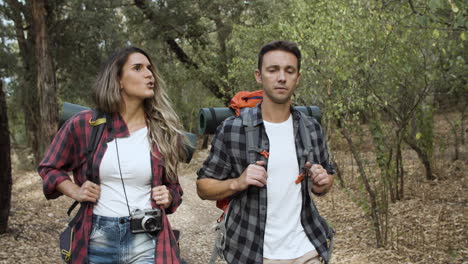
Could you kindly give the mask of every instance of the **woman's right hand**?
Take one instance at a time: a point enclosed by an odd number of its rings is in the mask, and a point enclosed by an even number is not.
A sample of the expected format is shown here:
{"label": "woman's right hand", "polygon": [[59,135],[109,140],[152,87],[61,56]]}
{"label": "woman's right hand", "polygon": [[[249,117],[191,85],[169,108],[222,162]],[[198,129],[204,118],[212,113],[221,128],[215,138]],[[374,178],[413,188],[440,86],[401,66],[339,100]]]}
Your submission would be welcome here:
{"label": "woman's right hand", "polygon": [[91,202],[95,203],[99,199],[100,193],[100,186],[97,184],[90,181],[86,181],[83,185],[79,186],[69,180],[67,180],[60,183],[57,187],[58,190],[64,194],[79,202]]}
{"label": "woman's right hand", "polygon": [[79,189],[74,199],[79,202],[91,202],[95,203],[99,198],[100,194],[100,186],[97,184],[90,181],[86,181]]}

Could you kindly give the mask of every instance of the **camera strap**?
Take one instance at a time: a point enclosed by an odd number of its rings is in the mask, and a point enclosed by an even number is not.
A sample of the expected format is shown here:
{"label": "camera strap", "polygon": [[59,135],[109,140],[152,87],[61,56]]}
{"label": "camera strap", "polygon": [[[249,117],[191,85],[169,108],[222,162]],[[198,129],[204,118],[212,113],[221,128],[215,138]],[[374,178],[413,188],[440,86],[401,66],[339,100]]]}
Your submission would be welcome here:
{"label": "camera strap", "polygon": [[128,200],[125,187],[124,181],[122,176],[120,162],[119,153],[118,149],[117,138],[115,138],[115,142],[117,158],[119,170],[121,180],[125,197],[128,211],[129,212],[129,216],[131,216],[131,211],[130,209]]}

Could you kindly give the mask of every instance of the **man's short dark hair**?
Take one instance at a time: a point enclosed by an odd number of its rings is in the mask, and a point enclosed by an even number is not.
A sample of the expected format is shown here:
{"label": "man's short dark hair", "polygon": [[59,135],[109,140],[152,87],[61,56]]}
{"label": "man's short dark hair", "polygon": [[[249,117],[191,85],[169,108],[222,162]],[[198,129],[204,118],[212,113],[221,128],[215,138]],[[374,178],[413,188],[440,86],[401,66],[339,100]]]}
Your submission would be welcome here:
{"label": "man's short dark hair", "polygon": [[274,41],[267,44],[262,47],[259,53],[258,58],[258,68],[261,72],[261,69],[263,61],[263,57],[267,52],[276,50],[280,50],[292,53],[296,56],[298,63],[298,71],[300,70],[301,62],[301,54],[299,49],[296,43],[295,42],[287,41],[279,40],[281,41]]}

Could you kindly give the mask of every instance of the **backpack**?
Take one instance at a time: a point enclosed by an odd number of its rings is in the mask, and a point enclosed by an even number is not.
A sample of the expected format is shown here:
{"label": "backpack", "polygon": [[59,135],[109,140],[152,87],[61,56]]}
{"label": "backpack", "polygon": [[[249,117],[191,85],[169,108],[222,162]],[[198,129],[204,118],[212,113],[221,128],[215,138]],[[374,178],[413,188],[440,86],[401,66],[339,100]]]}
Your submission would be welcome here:
{"label": "backpack", "polygon": [[243,91],[239,92],[231,99],[229,107],[235,111],[236,116],[240,116],[240,109],[247,107],[252,108],[250,107],[255,107],[263,98],[263,90],[259,90],[251,92],[247,91]]}
{"label": "backpack", "polygon": [[[250,108],[255,107],[258,103],[262,101],[263,97],[263,90],[258,90],[253,92],[247,91],[241,91],[235,94],[235,95],[230,101],[229,107],[235,111],[235,116],[240,116],[241,112],[240,110],[247,107]],[[216,201],[216,206],[225,212],[229,203],[230,199],[226,198],[221,200]],[[224,212],[217,221],[220,222],[224,216]],[[254,140],[252,143],[252,147],[257,145]],[[248,160],[249,164],[256,161],[252,160]],[[248,130],[250,131],[254,130],[251,128]],[[250,121],[250,126],[253,127],[251,123]],[[249,144],[248,147],[250,150]],[[255,153],[252,154],[255,155]]]}
{"label": "backpack", "polygon": [[[241,117],[245,132],[247,152],[247,160],[248,164],[254,164],[257,160],[257,155],[262,155],[266,160],[270,154],[267,151],[259,147],[259,143],[260,127],[253,125],[252,115],[250,110],[245,111],[241,111],[242,108],[251,108],[256,106],[263,98],[263,90],[251,92],[242,91],[236,94],[231,101],[230,108],[234,109],[236,115]],[[225,259],[223,254],[225,246],[226,230],[226,221],[229,211],[230,197],[220,200],[216,201],[216,206],[222,210],[223,212],[217,221],[217,224],[215,229],[216,235],[215,243],[209,263],[210,264],[214,264],[219,255],[220,259]],[[312,160],[312,145],[309,130],[304,121],[308,116],[300,110],[301,118],[299,124],[299,132],[304,149],[300,159],[300,164],[305,164],[308,160]],[[306,172],[302,171],[294,183],[298,184],[304,179]],[[309,111],[311,117],[313,113]]]}
{"label": "backpack", "polygon": [[[105,115],[102,111],[97,110],[93,110],[93,118],[89,120],[89,124],[92,126],[90,138],[86,153],[87,159],[87,163],[86,178],[89,180],[94,181],[92,177],[92,159],[94,155],[97,145],[101,137],[107,121]],[[84,211],[85,206],[82,204],[79,210],[73,218],[68,224],[65,230],[60,234],[59,239],[60,254],[62,258],[66,263],[70,263],[72,258],[71,254],[73,238],[75,230],[75,225],[79,217]],[[70,216],[75,207],[80,203],[76,200],[70,207],[67,212],[67,215]]]}
{"label": "backpack", "polygon": [[[92,177],[92,160],[99,141],[101,137],[105,127],[107,120],[104,113],[99,110],[93,110],[93,118],[88,121],[91,126],[92,126],[91,131],[89,143],[86,154],[87,158],[87,163],[86,178],[94,182],[94,180]],[[78,201],[75,201],[70,207],[67,212],[68,217],[74,209],[79,203]]]}

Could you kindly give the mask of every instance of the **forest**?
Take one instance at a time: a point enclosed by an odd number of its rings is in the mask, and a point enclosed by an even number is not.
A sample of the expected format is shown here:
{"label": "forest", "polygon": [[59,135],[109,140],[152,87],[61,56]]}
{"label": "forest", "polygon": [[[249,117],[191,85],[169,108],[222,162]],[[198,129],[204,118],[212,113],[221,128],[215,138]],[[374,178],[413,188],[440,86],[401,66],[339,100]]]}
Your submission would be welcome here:
{"label": "forest", "polygon": [[[335,185],[329,196],[316,198],[318,206],[336,231],[335,255],[331,263],[468,263],[467,167],[468,163],[467,135],[468,75],[468,2],[464,0],[255,0],[100,0],[0,0],[0,245],[0,263],[59,263],[57,241],[59,232],[66,224],[66,209],[71,200],[47,201],[42,194],[41,180],[35,169],[57,131],[62,103],[67,102],[92,107],[91,88],[101,64],[114,50],[131,45],[142,48],[149,53],[167,85],[170,99],[187,132],[198,133],[198,110],[208,107],[226,107],[235,92],[260,89],[254,78],[259,48],[273,40],[289,40],[297,43],[302,53],[301,82],[293,97],[294,105],[320,107],[332,160],[337,170]],[[171,218],[182,232],[181,255],[190,263],[207,263],[214,235],[212,226],[219,212],[214,205],[198,199],[195,189],[195,173],[207,155],[210,137],[198,134],[197,150],[191,162],[182,166],[181,180],[186,196],[185,205]],[[195,219],[203,207],[209,215]]]}

